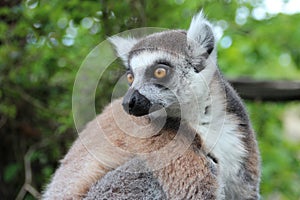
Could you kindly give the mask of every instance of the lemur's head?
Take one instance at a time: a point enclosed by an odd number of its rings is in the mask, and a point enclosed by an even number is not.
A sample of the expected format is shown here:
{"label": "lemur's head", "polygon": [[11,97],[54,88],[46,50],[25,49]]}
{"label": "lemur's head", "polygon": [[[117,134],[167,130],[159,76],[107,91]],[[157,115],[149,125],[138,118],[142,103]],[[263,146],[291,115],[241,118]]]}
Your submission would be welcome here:
{"label": "lemur's head", "polygon": [[130,87],[123,100],[123,107],[127,113],[137,116],[142,116],[162,108],[166,109],[168,114],[175,116],[180,114],[183,105],[192,108],[194,104],[201,103],[202,99],[207,97],[208,89],[208,85],[214,73],[216,60],[215,41],[211,26],[201,13],[200,13],[193,18],[188,31],[180,30],[172,30],[155,33],[140,39],[128,38],[124,38],[116,36],[109,39],[114,46],[118,55],[122,60],[127,70],[127,77]]}

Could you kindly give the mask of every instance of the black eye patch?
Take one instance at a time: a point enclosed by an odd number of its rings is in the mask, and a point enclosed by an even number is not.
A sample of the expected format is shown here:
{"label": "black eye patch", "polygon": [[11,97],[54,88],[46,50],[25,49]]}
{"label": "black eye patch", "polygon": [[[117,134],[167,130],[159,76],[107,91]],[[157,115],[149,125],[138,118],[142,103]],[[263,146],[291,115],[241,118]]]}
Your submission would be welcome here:
{"label": "black eye patch", "polygon": [[[171,77],[173,73],[173,68],[166,64],[169,64],[165,62],[164,61],[164,65],[162,62],[154,62],[156,63],[152,65],[147,68],[145,72],[145,78],[149,81],[154,83],[154,84],[158,83],[157,84],[163,85],[170,80]],[[160,68],[163,68],[166,72],[166,76],[162,78],[159,78],[155,77],[155,71]]]}

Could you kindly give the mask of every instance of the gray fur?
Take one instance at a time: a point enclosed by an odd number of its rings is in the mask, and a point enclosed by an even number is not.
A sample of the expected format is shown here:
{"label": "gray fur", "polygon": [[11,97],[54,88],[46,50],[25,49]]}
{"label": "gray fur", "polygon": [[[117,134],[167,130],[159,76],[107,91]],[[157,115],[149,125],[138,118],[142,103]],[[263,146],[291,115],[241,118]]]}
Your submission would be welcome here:
{"label": "gray fur", "polygon": [[[230,84],[224,78],[218,71],[215,75],[224,89],[226,97],[226,111],[231,114],[237,117],[237,122],[240,134],[243,134],[243,139],[245,147],[248,153],[245,158],[238,173],[236,178],[225,182],[226,185],[225,190],[226,199],[260,199],[259,193],[260,173],[259,167],[260,163],[259,153],[257,148],[257,144],[245,107],[242,102],[240,98],[236,92]],[[244,183],[240,185],[239,183]]]}
{"label": "gray fur", "polygon": [[142,171],[147,167],[144,162],[138,159],[132,159],[123,165],[112,171],[107,173],[103,178],[98,181],[92,186],[84,199],[85,200],[115,199],[116,200],[134,199],[155,200],[162,200],[167,199],[166,195],[157,179],[153,176],[152,172],[140,173]]}
{"label": "gray fur", "polygon": [[172,53],[176,53],[184,55],[188,55],[186,53],[187,39],[186,35],[186,31],[182,30],[169,30],[171,31],[166,31],[150,35],[143,38],[136,43],[130,51],[129,56],[129,61],[132,57],[132,56],[137,54],[140,52],[145,50],[152,51],[162,50],[172,54]]}

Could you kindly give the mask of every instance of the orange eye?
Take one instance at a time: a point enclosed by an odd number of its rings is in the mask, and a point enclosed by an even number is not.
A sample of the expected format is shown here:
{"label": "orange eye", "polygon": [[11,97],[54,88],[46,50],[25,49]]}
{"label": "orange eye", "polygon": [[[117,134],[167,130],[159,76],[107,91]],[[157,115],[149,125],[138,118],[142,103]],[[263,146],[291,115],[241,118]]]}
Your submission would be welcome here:
{"label": "orange eye", "polygon": [[133,84],[132,83],[134,80],[133,74],[129,73],[127,75],[127,82],[128,80],[129,84]]}
{"label": "orange eye", "polygon": [[159,79],[164,78],[167,74],[167,73],[166,69],[162,68],[157,68],[154,72],[154,76]]}

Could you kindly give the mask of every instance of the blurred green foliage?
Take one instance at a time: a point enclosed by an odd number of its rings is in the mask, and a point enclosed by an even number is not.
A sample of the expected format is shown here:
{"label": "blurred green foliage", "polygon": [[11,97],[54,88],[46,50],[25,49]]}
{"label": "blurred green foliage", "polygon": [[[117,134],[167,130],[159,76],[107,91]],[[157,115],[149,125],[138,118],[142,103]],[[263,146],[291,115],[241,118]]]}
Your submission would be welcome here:
{"label": "blurred green foliage", "polygon": [[[203,0],[199,1],[170,0],[162,1],[131,0],[119,1],[84,1],[74,0],[64,1],[54,0],[50,1],[42,0],[5,0],[0,2],[0,110],[1,157],[0,199],[11,199],[16,197],[25,179],[24,159],[31,163],[32,177],[31,185],[39,191],[41,191],[58,165],[58,161],[66,153],[76,136],[72,115],[72,89],[76,74],[84,58],[93,48],[107,37],[128,29],[148,26],[157,27],[187,29],[193,15],[203,7],[209,19],[214,23],[220,37],[219,44],[219,65],[227,77],[249,76],[259,79],[300,79],[300,31],[299,26],[300,14],[289,15],[281,14],[266,14],[264,19],[257,20],[253,17],[254,9],[260,6],[262,1]],[[262,177],[261,192],[264,199],[300,199],[300,165],[299,161],[300,147],[299,142],[291,142],[284,137],[282,118],[286,108],[291,104],[299,105],[299,102],[285,103],[266,103],[258,102],[246,102],[257,134],[262,155]],[[103,77],[101,88],[97,89],[96,105],[99,112],[110,99],[111,93],[121,69],[114,68]],[[24,199],[33,199],[29,192]]]}

